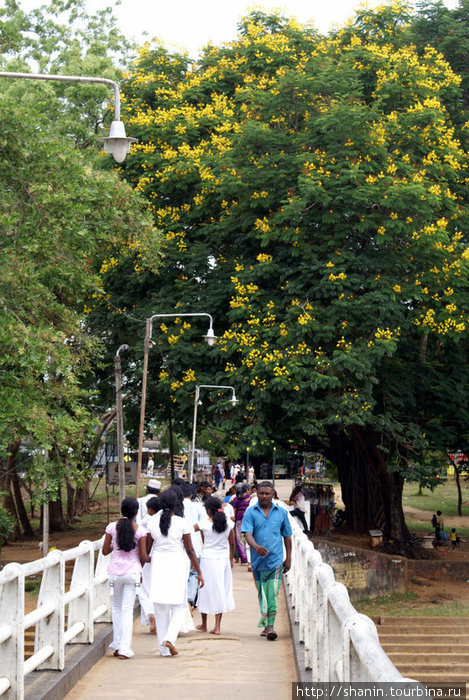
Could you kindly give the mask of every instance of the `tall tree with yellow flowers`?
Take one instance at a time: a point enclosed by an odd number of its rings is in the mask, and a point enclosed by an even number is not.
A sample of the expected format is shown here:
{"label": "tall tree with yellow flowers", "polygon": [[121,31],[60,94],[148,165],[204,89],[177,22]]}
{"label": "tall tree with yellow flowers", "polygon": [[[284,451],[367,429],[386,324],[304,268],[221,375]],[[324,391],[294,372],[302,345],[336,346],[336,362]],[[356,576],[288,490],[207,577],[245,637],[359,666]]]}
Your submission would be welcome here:
{"label": "tall tree with yellow flowers", "polygon": [[[136,157],[125,166],[125,175],[147,198],[165,238],[163,267],[152,296],[164,310],[204,304],[224,327],[211,367],[218,380],[235,385],[243,401],[244,440],[269,439],[285,446],[297,444],[320,450],[337,466],[349,525],[358,528],[381,527],[403,552],[409,549],[401,502],[404,477],[420,474],[424,449],[432,444],[433,422],[450,424],[452,413],[438,411],[456,382],[468,381],[463,360],[468,338],[467,155],[444,105],[459,98],[460,80],[435,48],[417,49],[406,41],[409,16],[405,7],[397,5],[359,13],[354,24],[324,37],[285,18],[254,12],[241,23],[239,37],[231,44],[207,49],[199,63],[190,67],[184,56],[172,56],[160,47],[144,47],[128,79],[126,93],[132,130],[140,139]],[[182,366],[192,366],[196,382],[206,369],[188,345]],[[467,394],[459,408],[459,415],[467,414]]]}

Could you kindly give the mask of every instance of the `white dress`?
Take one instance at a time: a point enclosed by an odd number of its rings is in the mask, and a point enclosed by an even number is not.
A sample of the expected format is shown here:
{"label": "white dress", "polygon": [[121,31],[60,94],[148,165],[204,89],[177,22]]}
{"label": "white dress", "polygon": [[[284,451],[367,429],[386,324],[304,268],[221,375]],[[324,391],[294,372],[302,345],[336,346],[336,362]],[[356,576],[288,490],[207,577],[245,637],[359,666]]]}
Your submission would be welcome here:
{"label": "white dress", "polygon": [[198,608],[201,613],[210,614],[217,614],[229,612],[235,608],[232,585],[232,574],[229,556],[229,546],[228,537],[234,526],[234,522],[227,518],[227,527],[224,532],[218,533],[213,530],[213,523],[205,518],[199,522],[199,528],[204,534],[204,543],[201,555],[200,566],[204,581],[204,585],[199,591]]}
{"label": "white dress", "polygon": [[185,604],[187,600],[187,582],[189,567],[189,560],[185,550],[182,538],[184,534],[191,534],[190,526],[184,518],[172,514],[171,523],[166,537],[160,532],[160,519],[163,511],[160,511],[148,520],[148,530],[154,540],[151,555],[151,575],[150,598],[152,602],[172,605]]}

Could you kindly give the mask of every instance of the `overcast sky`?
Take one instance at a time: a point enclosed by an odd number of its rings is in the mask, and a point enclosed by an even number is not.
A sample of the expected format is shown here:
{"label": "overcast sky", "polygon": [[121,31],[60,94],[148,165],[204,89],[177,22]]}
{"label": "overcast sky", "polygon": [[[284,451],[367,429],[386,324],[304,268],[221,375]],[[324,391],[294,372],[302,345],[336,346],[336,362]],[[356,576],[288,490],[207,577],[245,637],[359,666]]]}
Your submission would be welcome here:
{"label": "overcast sky", "polygon": [[[147,39],[159,38],[170,48],[187,49],[194,58],[200,49],[208,43],[218,44],[235,39],[238,20],[254,7],[261,7],[267,9],[280,8],[286,15],[295,17],[302,22],[312,22],[320,32],[325,33],[335,24],[341,25],[354,14],[354,10],[361,5],[360,0],[285,0],[284,2],[272,0],[260,0],[256,2],[249,0],[121,0],[120,6],[114,6],[121,30],[128,36],[137,39],[138,43],[143,43]],[[113,3],[108,0],[88,0],[88,6],[90,10],[103,8]],[[41,4],[40,0],[19,0],[20,6],[26,10]],[[369,0],[367,4],[371,8],[383,3],[383,0]],[[455,7],[457,0],[445,0],[446,6]],[[4,3],[0,0],[0,6]]]}

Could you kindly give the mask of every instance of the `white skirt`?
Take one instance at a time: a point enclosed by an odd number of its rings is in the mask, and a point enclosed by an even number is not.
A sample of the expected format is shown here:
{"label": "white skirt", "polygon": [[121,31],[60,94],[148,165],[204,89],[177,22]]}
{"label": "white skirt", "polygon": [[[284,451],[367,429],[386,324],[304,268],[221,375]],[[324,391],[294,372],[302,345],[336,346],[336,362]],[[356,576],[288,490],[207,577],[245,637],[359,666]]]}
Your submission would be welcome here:
{"label": "white skirt", "polygon": [[223,558],[215,559],[202,557],[200,561],[200,566],[205,585],[199,589],[198,606],[199,612],[207,614],[217,614],[229,612],[235,608],[232,585],[232,573],[229,558]]}
{"label": "white skirt", "polygon": [[187,581],[188,577],[189,561],[185,551],[175,552],[160,551],[157,549],[152,551],[151,558],[151,580],[150,597],[151,601],[155,603],[175,605],[182,604],[187,602]]}

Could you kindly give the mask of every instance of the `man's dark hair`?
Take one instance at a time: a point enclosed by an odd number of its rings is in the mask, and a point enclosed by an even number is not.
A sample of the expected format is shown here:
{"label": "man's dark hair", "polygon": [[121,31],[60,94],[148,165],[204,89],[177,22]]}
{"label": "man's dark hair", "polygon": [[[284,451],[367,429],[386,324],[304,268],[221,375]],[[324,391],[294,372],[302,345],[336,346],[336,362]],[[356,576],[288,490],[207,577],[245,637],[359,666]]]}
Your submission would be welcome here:
{"label": "man's dark hair", "polygon": [[147,486],[147,490],[146,488],[148,494],[159,495],[161,491],[161,489],[157,489]]}
{"label": "man's dark hair", "polygon": [[175,477],[172,481],[172,485],[175,485],[181,487],[188,482],[185,481],[185,480],[180,477]]}
{"label": "man's dark hair", "polygon": [[268,481],[262,481],[257,484],[257,488],[258,492],[261,488],[268,488],[273,492],[275,493],[275,491],[274,487],[272,483]]}
{"label": "man's dark hair", "polygon": [[184,498],[192,498],[195,494],[196,490],[194,486],[191,484],[185,483],[179,488],[181,488],[183,492]]}

